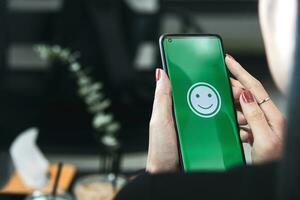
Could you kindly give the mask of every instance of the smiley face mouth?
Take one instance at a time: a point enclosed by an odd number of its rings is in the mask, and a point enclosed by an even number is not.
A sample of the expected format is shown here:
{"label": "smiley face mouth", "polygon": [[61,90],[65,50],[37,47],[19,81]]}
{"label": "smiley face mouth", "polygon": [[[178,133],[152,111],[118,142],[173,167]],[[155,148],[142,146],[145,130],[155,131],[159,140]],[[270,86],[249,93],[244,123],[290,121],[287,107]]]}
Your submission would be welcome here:
{"label": "smiley face mouth", "polygon": [[212,103],[210,106],[206,107],[204,107],[198,104],[199,107],[203,109],[208,109],[212,107],[213,105]]}

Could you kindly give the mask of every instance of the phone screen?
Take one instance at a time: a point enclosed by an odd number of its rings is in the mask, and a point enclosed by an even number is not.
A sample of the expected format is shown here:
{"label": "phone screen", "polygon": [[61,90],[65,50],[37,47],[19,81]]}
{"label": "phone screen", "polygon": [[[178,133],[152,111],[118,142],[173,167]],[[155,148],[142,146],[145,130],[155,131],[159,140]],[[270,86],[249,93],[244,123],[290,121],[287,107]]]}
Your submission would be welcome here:
{"label": "phone screen", "polygon": [[244,156],[239,134],[229,78],[225,64],[221,39],[217,36],[213,35],[163,35],[160,40],[160,45],[163,62],[164,67],[169,77],[171,84],[174,112],[183,167],[185,171],[214,170],[225,170],[234,166],[245,164]]}

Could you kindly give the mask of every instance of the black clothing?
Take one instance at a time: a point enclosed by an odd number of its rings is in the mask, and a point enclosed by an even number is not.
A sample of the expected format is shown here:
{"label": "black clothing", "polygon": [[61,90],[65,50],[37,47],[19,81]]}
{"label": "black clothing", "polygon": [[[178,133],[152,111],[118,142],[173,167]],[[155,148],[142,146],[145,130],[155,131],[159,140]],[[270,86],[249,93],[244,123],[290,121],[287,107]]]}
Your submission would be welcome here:
{"label": "black clothing", "polygon": [[171,200],[216,199],[228,199],[233,200],[238,199],[245,200],[274,199],[276,184],[277,163],[270,163],[268,164],[253,166],[245,166],[231,169],[226,172],[212,173],[174,173],[150,175],[150,174],[144,174],[139,176],[123,188],[116,197],[115,200],[136,200]]}

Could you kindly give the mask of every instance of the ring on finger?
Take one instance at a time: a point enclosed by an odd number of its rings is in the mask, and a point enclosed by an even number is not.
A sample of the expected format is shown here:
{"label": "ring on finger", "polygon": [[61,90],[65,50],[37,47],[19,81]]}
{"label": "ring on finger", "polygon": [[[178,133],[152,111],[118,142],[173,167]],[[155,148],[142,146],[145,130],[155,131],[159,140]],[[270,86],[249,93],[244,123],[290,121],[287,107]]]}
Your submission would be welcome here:
{"label": "ring on finger", "polygon": [[270,97],[268,97],[264,99],[259,102],[258,101],[258,105],[260,105],[264,103],[269,101],[270,99],[271,101]]}

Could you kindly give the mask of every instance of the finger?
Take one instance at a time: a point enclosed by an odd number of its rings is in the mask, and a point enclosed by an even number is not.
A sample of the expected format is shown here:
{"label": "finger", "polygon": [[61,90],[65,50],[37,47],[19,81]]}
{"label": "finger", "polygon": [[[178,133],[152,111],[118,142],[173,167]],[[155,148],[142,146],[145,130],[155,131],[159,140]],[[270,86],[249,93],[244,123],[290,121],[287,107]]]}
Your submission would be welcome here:
{"label": "finger", "polygon": [[[229,70],[242,85],[247,89],[251,91],[257,102],[261,102],[261,101],[269,96],[268,94],[260,82],[256,79],[250,74],[233,58],[229,55],[227,53],[225,60],[227,66]],[[271,124],[276,126],[280,120],[280,123],[282,119],[282,115],[281,113],[277,108],[272,101],[273,100],[269,100],[269,101],[262,104],[260,106],[262,110],[266,116],[267,119]]]}
{"label": "finger", "polygon": [[240,125],[247,125],[247,121],[245,117],[241,111],[237,111],[237,117],[239,126]]}
{"label": "finger", "polygon": [[173,120],[172,112],[172,108],[171,89],[170,82],[164,70],[158,69],[156,71],[156,81],[157,79],[156,86],[154,100],[152,113],[151,120],[168,120],[165,122],[169,122]]}
{"label": "finger", "polygon": [[245,87],[237,80],[231,77],[230,76],[230,81],[232,86],[239,87],[245,89]]}
{"label": "finger", "polygon": [[242,94],[240,98],[240,102],[244,116],[246,119],[250,128],[251,128],[253,134],[253,138],[262,141],[268,138],[271,131],[268,123],[266,119],[264,114],[258,105],[253,96],[249,90],[245,90]]}
{"label": "finger", "polygon": [[163,70],[159,69],[156,69],[156,86],[153,105],[152,113],[150,121],[149,142],[149,150],[148,157],[151,157],[152,147],[156,140],[157,134],[152,134],[151,127],[165,127],[168,123],[172,122],[172,109],[171,90],[170,83],[166,75]]}
{"label": "finger", "polygon": [[240,137],[242,142],[245,143],[249,143],[251,146],[253,143],[253,136],[251,130],[246,130],[248,129],[241,128],[240,131]]}
{"label": "finger", "polygon": [[248,132],[242,129],[240,131],[240,137],[242,142],[244,143],[248,143],[249,137],[250,137]]}
{"label": "finger", "polygon": [[[231,73],[246,89],[250,90],[252,86],[253,88],[254,86],[254,82],[256,85],[256,79],[243,68],[233,57],[227,54],[225,58],[225,61],[228,68]],[[235,84],[237,84],[236,81]]]}

